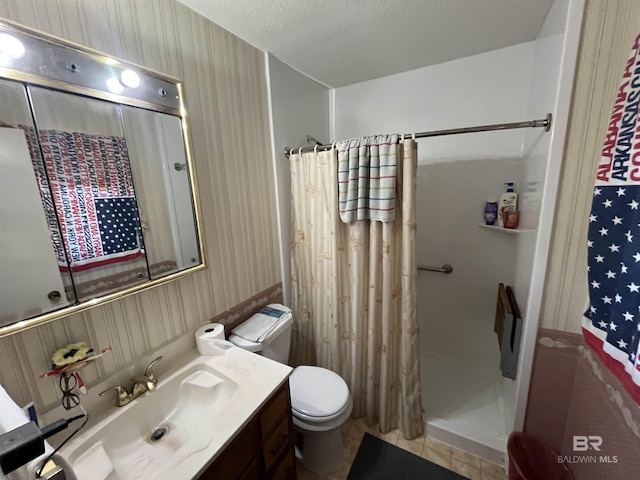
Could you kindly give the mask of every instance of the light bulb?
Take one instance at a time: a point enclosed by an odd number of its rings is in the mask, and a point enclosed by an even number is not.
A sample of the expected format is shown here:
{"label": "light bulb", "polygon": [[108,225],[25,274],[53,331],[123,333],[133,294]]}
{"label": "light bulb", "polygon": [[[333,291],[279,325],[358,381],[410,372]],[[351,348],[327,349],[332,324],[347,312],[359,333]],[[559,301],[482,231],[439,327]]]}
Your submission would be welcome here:
{"label": "light bulb", "polygon": [[15,60],[21,59],[25,54],[26,50],[23,44],[19,39],[12,35],[5,33],[0,33],[0,56],[9,58]]}
{"label": "light bulb", "polygon": [[107,87],[112,93],[119,94],[123,92],[124,88],[124,87],[116,77],[110,77],[106,82]]}
{"label": "light bulb", "polygon": [[121,82],[128,87],[133,88],[137,88],[140,84],[140,78],[138,74],[133,70],[127,69],[122,72],[120,76]]}

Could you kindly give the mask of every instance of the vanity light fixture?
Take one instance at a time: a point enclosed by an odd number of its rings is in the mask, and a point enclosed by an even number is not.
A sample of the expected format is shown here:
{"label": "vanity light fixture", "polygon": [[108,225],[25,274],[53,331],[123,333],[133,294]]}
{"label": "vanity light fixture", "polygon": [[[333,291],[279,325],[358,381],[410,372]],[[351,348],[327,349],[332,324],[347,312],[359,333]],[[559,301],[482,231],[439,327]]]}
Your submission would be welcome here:
{"label": "vanity light fixture", "polygon": [[18,60],[24,57],[26,51],[22,42],[14,36],[6,33],[0,33],[0,63],[3,64],[7,61]]}
{"label": "vanity light fixture", "polygon": [[124,91],[124,87],[116,77],[111,77],[106,81],[106,85],[110,92],[114,93],[115,94],[120,94]]}
{"label": "vanity light fixture", "polygon": [[137,88],[140,84],[140,77],[134,70],[128,69],[122,72],[120,76],[121,83],[126,86],[132,88]]}

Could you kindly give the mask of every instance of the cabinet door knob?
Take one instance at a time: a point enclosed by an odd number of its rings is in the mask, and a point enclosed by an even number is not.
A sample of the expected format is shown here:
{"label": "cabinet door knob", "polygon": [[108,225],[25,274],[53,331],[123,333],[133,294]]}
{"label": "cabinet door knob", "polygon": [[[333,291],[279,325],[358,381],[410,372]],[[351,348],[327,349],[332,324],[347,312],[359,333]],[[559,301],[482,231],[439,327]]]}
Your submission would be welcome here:
{"label": "cabinet door knob", "polygon": [[49,292],[47,296],[50,301],[57,301],[61,299],[61,295],[59,291],[55,290],[50,292]]}

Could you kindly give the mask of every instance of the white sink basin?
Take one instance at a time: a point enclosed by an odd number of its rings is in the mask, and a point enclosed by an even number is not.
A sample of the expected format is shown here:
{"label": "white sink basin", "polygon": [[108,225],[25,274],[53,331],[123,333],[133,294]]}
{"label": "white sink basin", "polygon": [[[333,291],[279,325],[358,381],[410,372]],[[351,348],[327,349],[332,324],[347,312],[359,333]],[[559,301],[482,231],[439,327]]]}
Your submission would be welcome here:
{"label": "white sink basin", "polygon": [[78,480],[114,480],[160,478],[190,478],[196,475],[221,449],[269,395],[288,375],[290,368],[234,347],[221,356],[211,357],[188,356],[187,363],[159,382],[156,391],[147,393],[124,407],[115,408],[87,431],[61,450],[61,454],[72,468]]}

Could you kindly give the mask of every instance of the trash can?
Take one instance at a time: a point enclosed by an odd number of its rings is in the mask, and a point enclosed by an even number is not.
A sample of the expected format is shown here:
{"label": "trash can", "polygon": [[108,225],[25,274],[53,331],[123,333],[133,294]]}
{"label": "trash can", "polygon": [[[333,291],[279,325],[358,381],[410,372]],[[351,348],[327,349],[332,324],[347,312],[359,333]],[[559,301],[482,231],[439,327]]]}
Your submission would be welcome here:
{"label": "trash can", "polygon": [[509,458],[509,480],[574,480],[574,476],[566,464],[558,462],[558,454],[537,437],[533,435],[522,432],[514,432],[509,436],[507,447]]}

